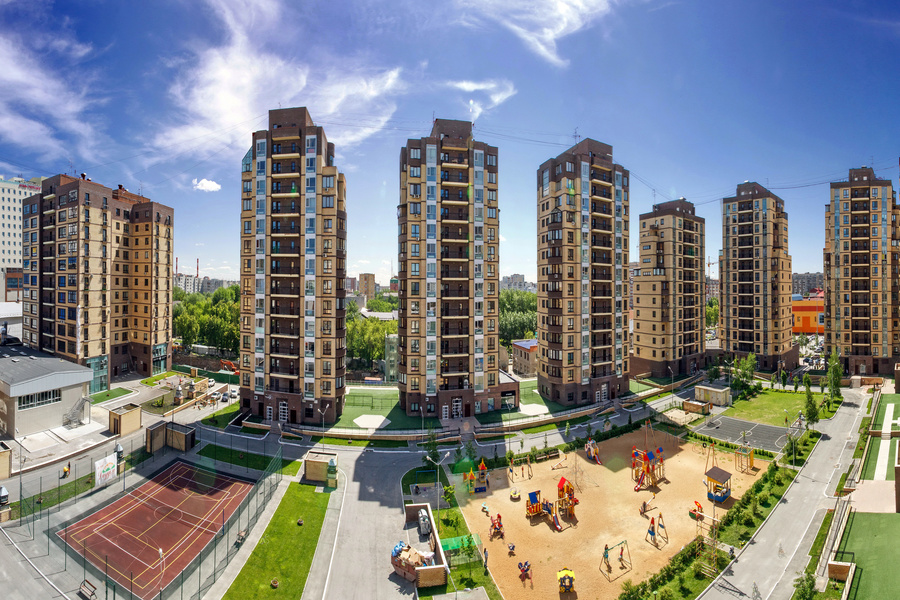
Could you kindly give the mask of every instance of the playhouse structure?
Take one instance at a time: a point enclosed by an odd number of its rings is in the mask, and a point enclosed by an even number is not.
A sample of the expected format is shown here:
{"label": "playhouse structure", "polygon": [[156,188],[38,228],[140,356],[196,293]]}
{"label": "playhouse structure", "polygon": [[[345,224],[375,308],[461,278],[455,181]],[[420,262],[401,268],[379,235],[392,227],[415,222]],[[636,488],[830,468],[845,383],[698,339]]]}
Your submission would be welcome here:
{"label": "playhouse structure", "polygon": [[499,513],[494,517],[490,517],[491,521],[490,532],[490,538],[493,539],[494,535],[498,535],[502,540],[504,537],[503,527],[501,515]]}
{"label": "playhouse structure", "polygon": [[557,507],[560,512],[565,512],[569,518],[574,518],[575,514],[575,507],[579,501],[575,496],[575,490],[573,485],[562,476],[557,484],[558,494]]}
{"label": "playhouse structure", "polygon": [[732,474],[717,466],[717,460],[715,454],[715,445],[710,443],[707,459],[706,479],[707,497],[710,501],[717,502],[723,502],[730,497],[731,493],[731,475]]}
{"label": "playhouse structure", "polygon": [[557,575],[560,593],[575,592],[574,583],[574,572],[565,566],[563,569],[557,572]]}
{"label": "playhouse structure", "polygon": [[593,440],[588,440],[584,448],[586,453],[589,460],[593,460],[598,464],[602,464],[599,455],[599,450],[595,441]]}
{"label": "playhouse structure", "polygon": [[529,493],[526,499],[526,517],[530,519],[535,516],[546,517],[559,532],[562,528],[559,521],[556,504],[546,499],[542,501],[540,491],[535,491]]}
{"label": "playhouse structure", "polygon": [[665,472],[663,448],[656,445],[651,424],[648,420],[643,427],[645,436],[644,450],[638,449],[636,445],[632,447],[632,462],[631,466],[632,472],[632,478],[636,483],[634,488],[636,492],[645,487],[649,488],[657,485],[659,481],[665,479]]}

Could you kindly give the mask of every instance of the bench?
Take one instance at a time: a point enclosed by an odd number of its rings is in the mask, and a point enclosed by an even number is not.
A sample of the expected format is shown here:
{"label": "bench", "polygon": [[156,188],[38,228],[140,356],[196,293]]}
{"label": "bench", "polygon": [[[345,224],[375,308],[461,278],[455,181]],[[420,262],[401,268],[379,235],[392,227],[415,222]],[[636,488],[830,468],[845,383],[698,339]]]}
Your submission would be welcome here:
{"label": "bench", "polygon": [[548,459],[559,458],[560,454],[559,449],[555,449],[551,451],[544,457]]}
{"label": "bench", "polygon": [[96,586],[87,580],[86,579],[81,582],[79,589],[79,593],[85,598],[89,600],[96,600]]}
{"label": "bench", "polygon": [[237,545],[241,545],[245,540],[248,533],[248,531],[246,530],[242,530],[237,533],[236,543]]}

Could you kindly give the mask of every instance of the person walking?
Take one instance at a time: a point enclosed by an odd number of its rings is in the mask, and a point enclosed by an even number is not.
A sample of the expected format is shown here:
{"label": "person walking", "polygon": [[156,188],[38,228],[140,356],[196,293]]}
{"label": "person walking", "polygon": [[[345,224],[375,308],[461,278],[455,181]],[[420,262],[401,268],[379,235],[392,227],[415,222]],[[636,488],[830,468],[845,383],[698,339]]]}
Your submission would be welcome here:
{"label": "person walking", "polygon": [[601,568],[603,563],[605,563],[608,569],[610,568],[608,556],[609,552],[608,544],[605,544],[603,554],[603,561],[601,564]]}

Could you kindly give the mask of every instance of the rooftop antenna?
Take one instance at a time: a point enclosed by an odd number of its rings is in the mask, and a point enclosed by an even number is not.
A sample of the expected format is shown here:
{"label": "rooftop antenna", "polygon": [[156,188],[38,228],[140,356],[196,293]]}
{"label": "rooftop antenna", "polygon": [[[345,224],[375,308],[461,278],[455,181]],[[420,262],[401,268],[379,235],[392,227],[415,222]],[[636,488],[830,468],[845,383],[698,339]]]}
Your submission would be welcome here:
{"label": "rooftop antenna", "polygon": [[75,171],[74,165],[71,159],[68,160],[69,170],[71,173],[72,177],[76,176],[76,169]]}
{"label": "rooftop antenna", "polygon": [[578,128],[576,127],[572,136],[574,140],[576,145],[578,144],[581,138],[581,137],[578,133]]}

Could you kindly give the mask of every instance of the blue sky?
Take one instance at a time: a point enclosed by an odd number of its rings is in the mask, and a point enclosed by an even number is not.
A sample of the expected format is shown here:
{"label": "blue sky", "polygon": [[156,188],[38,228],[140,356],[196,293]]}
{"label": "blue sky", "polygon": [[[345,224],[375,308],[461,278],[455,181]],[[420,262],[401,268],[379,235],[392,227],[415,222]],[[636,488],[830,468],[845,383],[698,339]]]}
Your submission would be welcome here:
{"label": "blue sky", "polygon": [[475,120],[476,137],[500,147],[501,274],[520,273],[536,279],[535,168],[571,145],[575,133],[614,145],[614,159],[632,171],[632,234],[637,232],[637,217],[654,203],[685,195],[708,221],[707,254],[714,259],[721,245],[719,200],[745,180],[758,181],[785,199],[790,219],[790,247],[795,271],[821,270],[827,181],[846,179],[848,168],[867,164],[897,183],[900,135],[900,6],[887,2],[595,0],[444,0],[440,2],[283,0],[0,1],[0,174],[30,176],[80,171],[113,188],[118,183],[176,208],[176,252],[183,271],[192,272],[199,257],[201,276],[237,278],[241,160],[253,131],[265,127],[268,108],[306,106],[337,147],[337,161],[348,181],[348,275],[372,271],[385,284],[395,258],[399,150],[407,138],[428,134],[433,117]]}

